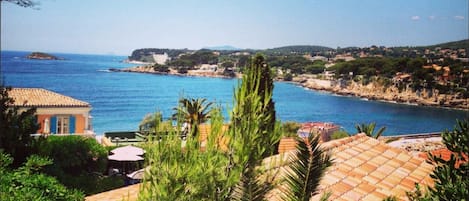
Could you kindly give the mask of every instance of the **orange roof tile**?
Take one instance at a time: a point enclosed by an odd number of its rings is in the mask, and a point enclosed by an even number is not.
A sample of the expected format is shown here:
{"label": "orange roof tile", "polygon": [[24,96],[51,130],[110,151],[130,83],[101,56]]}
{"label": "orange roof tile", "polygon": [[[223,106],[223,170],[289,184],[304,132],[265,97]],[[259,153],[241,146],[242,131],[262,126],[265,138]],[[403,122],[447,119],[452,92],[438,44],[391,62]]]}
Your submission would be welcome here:
{"label": "orange roof tile", "polygon": [[[324,143],[323,147],[331,152],[334,160],[333,166],[328,169],[321,183],[321,192],[332,191],[335,197],[340,197],[345,199],[364,200],[380,200],[388,196],[393,195],[400,197],[405,196],[405,192],[414,190],[415,182],[426,184],[431,184],[431,179],[429,175],[433,170],[433,166],[427,163],[422,159],[414,156],[407,152],[390,146],[386,144],[363,134],[359,134],[351,137],[332,141]],[[348,147],[343,151],[337,151],[343,147]],[[342,168],[342,166],[348,167],[352,165],[352,168]],[[329,180],[335,178],[334,184]]]}
{"label": "orange roof tile", "polygon": [[[431,151],[432,155],[438,156],[440,158],[446,161],[450,160],[452,154],[456,154],[445,148],[441,149],[439,149]],[[469,161],[469,157],[465,155],[463,155],[464,160],[460,161],[459,160],[456,164],[456,167],[459,167],[460,164],[465,163]],[[426,159],[428,159],[428,156],[426,152],[422,152],[417,155],[421,158]]]}
{"label": "orange roof tile", "polygon": [[9,92],[9,96],[14,99],[14,106],[37,107],[90,107],[89,103],[75,99],[71,97],[59,94],[45,89],[39,88],[13,88]]}

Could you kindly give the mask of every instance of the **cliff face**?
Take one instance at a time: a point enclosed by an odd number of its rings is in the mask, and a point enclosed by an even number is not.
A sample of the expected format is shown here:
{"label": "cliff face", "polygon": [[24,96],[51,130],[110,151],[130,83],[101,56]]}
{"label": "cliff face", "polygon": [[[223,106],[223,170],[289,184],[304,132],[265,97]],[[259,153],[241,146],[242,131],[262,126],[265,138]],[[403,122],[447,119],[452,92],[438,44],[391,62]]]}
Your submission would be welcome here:
{"label": "cliff face", "polygon": [[305,87],[317,90],[323,90],[332,92],[337,94],[355,96],[365,98],[369,100],[378,100],[399,103],[413,104],[417,105],[445,107],[469,110],[469,99],[460,98],[459,94],[439,94],[438,90],[428,90],[424,89],[420,91],[412,91],[411,89],[407,89],[400,91],[396,86],[383,86],[376,82],[373,82],[367,85],[363,85],[353,81],[345,83],[342,83],[338,81],[329,81],[312,79],[308,79],[300,84]]}
{"label": "cliff face", "polygon": [[28,60],[29,59],[48,60],[63,60],[60,58],[46,53],[38,52],[34,52],[27,56]]}

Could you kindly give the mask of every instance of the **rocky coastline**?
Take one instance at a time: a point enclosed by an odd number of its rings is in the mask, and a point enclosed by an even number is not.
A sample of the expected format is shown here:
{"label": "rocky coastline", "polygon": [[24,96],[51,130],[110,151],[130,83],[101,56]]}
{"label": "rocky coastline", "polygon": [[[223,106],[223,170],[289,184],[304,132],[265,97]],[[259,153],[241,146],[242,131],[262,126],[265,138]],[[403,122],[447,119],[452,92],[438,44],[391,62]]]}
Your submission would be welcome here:
{"label": "rocky coastline", "polygon": [[228,79],[237,78],[241,78],[242,75],[238,73],[235,73],[235,77],[227,76],[222,74],[222,72],[205,71],[201,70],[190,70],[189,69],[187,73],[180,73],[175,70],[170,68],[168,72],[165,72],[155,71],[153,67],[149,66],[134,66],[136,67],[124,68],[122,69],[110,68],[109,71],[116,72],[127,72],[140,73],[144,73],[162,75],[184,76],[193,77],[204,77],[223,78]]}
{"label": "rocky coastline", "polygon": [[[296,77],[290,82],[292,83],[305,88],[313,90],[329,92],[337,95],[359,97],[368,100],[381,101],[399,104],[417,105],[421,106],[438,107],[464,110],[469,112],[469,99],[461,99],[454,95],[438,94],[438,93],[428,96],[429,92],[424,90],[419,93],[414,92],[410,90],[401,91],[395,86],[385,87],[379,86],[373,83],[364,86],[360,84],[353,82],[344,85],[334,80],[324,80],[301,77]],[[120,69],[111,68],[110,71],[115,72],[123,72],[144,73],[164,75],[184,76],[203,77],[226,78],[241,78],[242,74],[236,72],[236,77],[232,77],[226,76],[219,72],[195,70],[189,70],[186,74],[179,73],[175,70],[170,68],[168,72],[162,72],[156,71],[150,66],[137,66],[133,67]]]}
{"label": "rocky coastline", "polygon": [[399,91],[398,87],[392,86],[384,87],[374,83],[371,83],[367,85],[363,85],[353,82],[345,84],[341,84],[337,81],[333,80],[305,79],[294,79],[293,82],[303,87],[314,90],[330,92],[338,95],[358,97],[368,100],[381,101],[393,103],[424,106],[448,108],[469,111],[469,99],[464,99],[460,98],[456,95],[438,94],[437,92],[424,90],[420,92],[416,92],[409,90]]}

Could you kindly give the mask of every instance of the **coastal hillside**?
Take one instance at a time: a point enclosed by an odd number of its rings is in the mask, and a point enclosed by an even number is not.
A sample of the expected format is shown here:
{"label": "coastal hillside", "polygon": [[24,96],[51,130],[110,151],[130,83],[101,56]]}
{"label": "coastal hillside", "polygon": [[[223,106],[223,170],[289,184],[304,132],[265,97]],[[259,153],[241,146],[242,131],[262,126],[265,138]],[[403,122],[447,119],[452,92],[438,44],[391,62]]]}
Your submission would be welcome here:
{"label": "coastal hillside", "polygon": [[309,54],[313,54],[319,52],[328,51],[333,50],[333,48],[321,46],[305,45],[298,45],[294,46],[287,46],[269,49],[264,50],[263,52],[269,55],[272,54],[272,55],[295,54],[300,55]]}
{"label": "coastal hillside", "polygon": [[155,54],[165,54],[165,53],[170,57],[176,57],[184,53],[190,52],[190,50],[186,49],[177,49],[157,48],[141,48],[143,49],[138,49],[134,50],[130,56],[128,58],[129,61],[149,62],[151,63],[155,62],[153,56]]}
{"label": "coastal hillside", "polygon": [[469,39],[465,39],[465,40],[456,41],[444,43],[428,46],[420,47],[422,48],[429,49],[433,49],[439,47],[443,49],[447,49],[445,48],[452,49],[466,49],[466,53],[468,51],[469,47]]}

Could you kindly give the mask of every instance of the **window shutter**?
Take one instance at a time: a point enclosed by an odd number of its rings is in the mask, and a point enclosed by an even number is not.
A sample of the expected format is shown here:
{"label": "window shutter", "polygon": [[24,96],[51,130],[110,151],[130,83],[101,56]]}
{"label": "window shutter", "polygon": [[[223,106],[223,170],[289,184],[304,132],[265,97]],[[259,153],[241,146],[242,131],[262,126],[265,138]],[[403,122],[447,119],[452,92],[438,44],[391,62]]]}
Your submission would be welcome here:
{"label": "window shutter", "polygon": [[52,134],[56,134],[57,132],[57,118],[56,116],[52,116],[50,119],[50,133]]}
{"label": "window shutter", "polygon": [[75,132],[75,120],[76,120],[75,116],[71,115],[69,119],[70,119],[69,126],[70,124],[69,132],[70,130],[70,134],[74,134]]}

